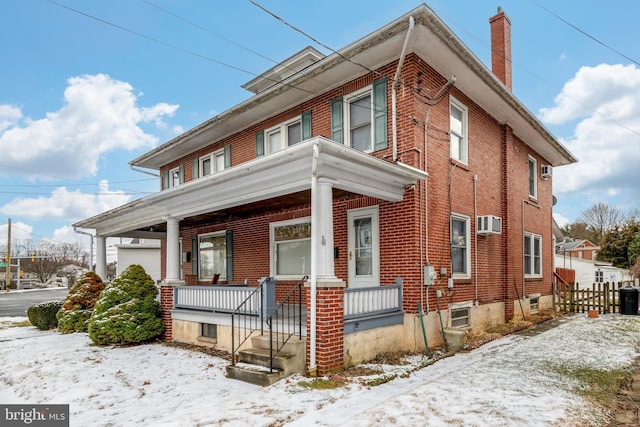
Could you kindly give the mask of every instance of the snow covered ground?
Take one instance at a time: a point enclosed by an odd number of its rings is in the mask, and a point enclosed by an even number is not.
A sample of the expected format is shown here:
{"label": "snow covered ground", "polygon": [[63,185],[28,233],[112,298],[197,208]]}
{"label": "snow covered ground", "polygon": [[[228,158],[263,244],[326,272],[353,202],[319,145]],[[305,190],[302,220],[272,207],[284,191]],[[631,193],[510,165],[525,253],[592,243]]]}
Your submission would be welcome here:
{"label": "snow covered ground", "polygon": [[[86,334],[61,335],[54,331],[40,331],[33,327],[5,327],[24,318],[0,318],[0,403],[52,403],[70,404],[71,426],[309,426],[548,426],[601,425],[604,415],[576,393],[577,381],[558,373],[560,367],[577,367],[607,370],[627,366],[639,355],[640,317],[611,315],[589,320],[584,314],[563,319],[560,326],[534,336],[512,335],[489,343],[471,352],[457,354],[378,386],[363,386],[364,377],[352,379],[343,387],[331,390],[308,389],[299,384],[307,378],[296,376],[264,388],[229,379],[224,375],[226,361],[206,354],[160,344],[121,348],[94,346]],[[406,373],[412,366],[383,366],[387,375]],[[426,362],[418,356],[411,359],[415,365]]]}

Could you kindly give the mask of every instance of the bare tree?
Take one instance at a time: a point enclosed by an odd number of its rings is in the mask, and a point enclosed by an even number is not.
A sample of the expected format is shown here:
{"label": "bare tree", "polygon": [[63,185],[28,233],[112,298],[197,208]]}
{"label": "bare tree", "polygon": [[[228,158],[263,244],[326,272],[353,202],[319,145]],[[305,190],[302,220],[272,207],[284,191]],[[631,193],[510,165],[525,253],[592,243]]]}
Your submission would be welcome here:
{"label": "bare tree", "polygon": [[625,220],[625,216],[618,208],[600,202],[593,205],[582,213],[581,222],[585,223],[591,235],[590,241],[597,245],[602,245],[605,233],[614,229],[622,224]]}

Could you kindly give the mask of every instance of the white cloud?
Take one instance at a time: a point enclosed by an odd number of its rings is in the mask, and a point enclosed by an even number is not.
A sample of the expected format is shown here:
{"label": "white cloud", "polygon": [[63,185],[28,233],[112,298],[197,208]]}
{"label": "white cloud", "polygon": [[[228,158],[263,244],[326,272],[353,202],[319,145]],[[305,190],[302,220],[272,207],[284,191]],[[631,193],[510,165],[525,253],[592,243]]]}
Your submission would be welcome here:
{"label": "white cloud", "polygon": [[[12,242],[17,241],[22,241],[26,240],[31,239],[31,235],[33,231],[33,227],[29,225],[19,221],[17,222],[12,222],[11,233],[11,238]],[[8,234],[8,224],[7,223],[3,224],[0,224],[0,244],[6,246]]]}
{"label": "white cloud", "polygon": [[21,127],[16,123],[23,115],[17,107],[0,105],[0,144],[3,148],[0,172],[11,176],[21,175],[29,178],[54,176],[72,179],[95,175],[100,156],[111,151],[153,147],[157,142],[157,137],[146,133],[138,126],[142,123],[153,123],[162,128],[166,127],[162,119],[173,115],[179,106],[161,103],[148,107],[139,107],[131,85],[125,82],[115,80],[104,74],[70,77],[64,96],[64,104],[58,111],[47,113],[46,117],[36,120],[26,119]]}
{"label": "white cloud", "polygon": [[618,196],[639,199],[640,190],[637,184],[640,180],[640,69],[633,65],[628,66],[603,64],[593,67],[582,67],[571,80],[567,82],[555,100],[555,106],[541,110],[541,116],[544,121],[554,124],[562,124],[579,119],[572,136],[562,141],[579,160],[577,164],[562,167],[554,171],[554,192],[559,195],[582,194],[591,198]]}
{"label": "white cloud", "polygon": [[13,126],[22,118],[22,114],[21,109],[17,107],[12,105],[0,105],[0,133],[7,129]]}
{"label": "white cloud", "polygon": [[560,214],[561,213],[554,212],[553,214],[553,218],[554,218],[559,227],[563,227],[571,222],[568,218]]}
{"label": "white cloud", "polygon": [[58,187],[47,197],[28,198],[20,197],[13,200],[0,208],[1,213],[18,216],[35,220],[50,219],[63,219],[71,221],[78,219],[86,218],[127,203],[131,196],[127,195],[122,191],[110,191],[106,180],[100,181],[98,194],[84,193],[78,190],[70,191],[65,187]]}

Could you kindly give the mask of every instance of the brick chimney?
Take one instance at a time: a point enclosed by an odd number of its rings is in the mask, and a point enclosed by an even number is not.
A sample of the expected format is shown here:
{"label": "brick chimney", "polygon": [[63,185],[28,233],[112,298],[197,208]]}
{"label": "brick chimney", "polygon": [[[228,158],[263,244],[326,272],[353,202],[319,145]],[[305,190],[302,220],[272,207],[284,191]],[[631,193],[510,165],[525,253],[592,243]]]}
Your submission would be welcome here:
{"label": "brick chimney", "polygon": [[497,14],[489,19],[491,30],[492,67],[492,72],[512,91],[512,73],[511,50],[511,22],[500,6],[498,8]]}

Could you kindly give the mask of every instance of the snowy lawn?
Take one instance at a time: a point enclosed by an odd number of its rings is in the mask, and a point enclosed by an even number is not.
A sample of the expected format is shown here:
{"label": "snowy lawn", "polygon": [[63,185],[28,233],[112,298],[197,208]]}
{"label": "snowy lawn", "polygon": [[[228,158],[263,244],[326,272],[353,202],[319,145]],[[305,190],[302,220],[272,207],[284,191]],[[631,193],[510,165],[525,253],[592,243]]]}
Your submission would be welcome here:
{"label": "snowy lawn", "polygon": [[[628,367],[639,354],[640,316],[605,315],[598,319],[589,319],[583,314],[563,319],[560,326],[534,336],[512,335],[489,343],[471,352],[458,354],[412,372],[417,366],[429,362],[419,356],[410,358],[411,366],[375,365],[386,373],[372,377],[349,378],[343,387],[327,390],[304,387],[312,381],[296,375],[266,388],[226,379],[225,372],[226,361],[217,357],[157,343],[132,347],[101,347],[93,345],[86,334],[61,335],[54,331],[40,331],[33,327],[6,327],[25,318],[0,318],[0,398],[0,403],[51,403],[70,404],[71,426],[196,426],[213,425],[236,426],[410,426],[549,426],[602,425],[607,413],[584,399],[578,391],[586,387],[571,372],[587,369],[606,371]],[[398,377],[381,385],[368,387],[366,383],[384,375]]]}

